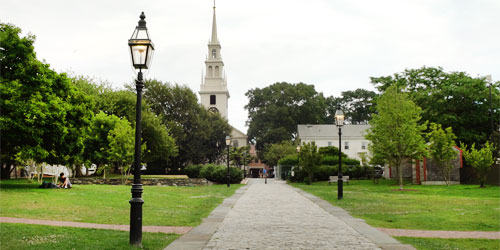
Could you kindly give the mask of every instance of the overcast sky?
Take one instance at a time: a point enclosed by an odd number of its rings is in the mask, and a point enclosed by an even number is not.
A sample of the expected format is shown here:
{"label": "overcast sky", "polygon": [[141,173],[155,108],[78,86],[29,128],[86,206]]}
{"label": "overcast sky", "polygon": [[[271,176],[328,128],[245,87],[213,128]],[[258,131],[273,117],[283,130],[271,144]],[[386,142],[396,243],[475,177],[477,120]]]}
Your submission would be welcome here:
{"label": "overcast sky", "polygon": [[[413,0],[354,1],[320,0],[216,0],[218,33],[231,97],[229,101],[229,123],[239,129],[246,132],[247,114],[243,106],[248,102],[244,92],[252,88],[262,88],[278,81],[311,83],[326,96],[339,95],[343,91],[359,88],[373,89],[368,77],[389,75],[406,69],[424,66],[442,66],[447,71],[465,71],[474,76],[492,75],[494,81],[500,80],[500,0]],[[127,42],[136,26],[141,11],[145,11],[147,25],[156,49],[150,72],[146,77],[186,85],[198,93],[211,30],[213,0],[106,1],[102,0],[0,0],[0,21],[14,24],[22,29],[24,34],[30,32],[37,36],[35,48],[39,60],[45,60],[57,71],[97,77],[112,83],[115,88],[123,88],[124,84],[133,81],[135,76],[131,66]]]}

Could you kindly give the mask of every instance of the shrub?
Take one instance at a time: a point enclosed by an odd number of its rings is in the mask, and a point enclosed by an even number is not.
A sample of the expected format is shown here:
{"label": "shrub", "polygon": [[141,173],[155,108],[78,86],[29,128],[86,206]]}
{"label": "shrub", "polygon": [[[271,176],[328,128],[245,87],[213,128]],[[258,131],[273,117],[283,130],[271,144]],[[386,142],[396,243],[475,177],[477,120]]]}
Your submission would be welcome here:
{"label": "shrub", "polygon": [[297,166],[298,162],[298,156],[299,155],[294,154],[286,156],[278,161],[279,166],[280,165],[291,166]]}
{"label": "shrub", "polygon": [[314,175],[314,180],[317,181],[325,181],[329,180],[329,176],[336,176],[338,173],[338,166],[329,166],[323,165],[319,167],[317,172]]}
{"label": "shrub", "polygon": [[[205,178],[210,181],[218,183],[226,183],[227,181],[227,166],[217,165],[211,164],[207,164],[203,166],[202,165],[201,170],[199,175],[201,178]],[[231,183],[240,183],[243,178],[243,171],[240,169],[232,167],[229,168],[230,172],[230,179]]]}
{"label": "shrub", "polygon": [[203,165],[190,165],[184,169],[185,174],[190,178],[200,178],[200,173],[203,167]]}
{"label": "shrub", "polygon": [[331,166],[338,165],[338,156],[324,156],[321,161],[322,166],[323,165],[327,165]]}

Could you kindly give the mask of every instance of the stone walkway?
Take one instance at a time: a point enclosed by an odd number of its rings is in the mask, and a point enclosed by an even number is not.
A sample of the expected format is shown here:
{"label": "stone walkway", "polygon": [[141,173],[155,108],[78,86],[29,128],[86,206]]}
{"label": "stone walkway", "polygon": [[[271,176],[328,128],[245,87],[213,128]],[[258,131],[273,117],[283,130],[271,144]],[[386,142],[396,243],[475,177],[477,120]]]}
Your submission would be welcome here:
{"label": "stone walkway", "polygon": [[[0,223],[14,223],[33,224],[55,226],[62,226],[84,228],[105,229],[114,230],[129,231],[130,226],[128,225],[97,224],[93,223],[72,222],[68,221],[58,221],[46,220],[30,219],[20,218],[4,217],[0,217]],[[193,227],[184,227],[162,226],[143,226],[142,228],[143,232],[154,232],[167,233],[184,234],[190,231]]]}
{"label": "stone walkway", "polygon": [[268,184],[264,184],[264,179],[254,179],[230,199],[226,199],[202,224],[172,243],[165,249],[203,249],[207,250],[252,249],[379,249],[415,249],[411,246],[402,244],[385,234],[368,225],[363,221],[349,216],[347,212],[301,190],[290,187],[283,182],[268,180]]}

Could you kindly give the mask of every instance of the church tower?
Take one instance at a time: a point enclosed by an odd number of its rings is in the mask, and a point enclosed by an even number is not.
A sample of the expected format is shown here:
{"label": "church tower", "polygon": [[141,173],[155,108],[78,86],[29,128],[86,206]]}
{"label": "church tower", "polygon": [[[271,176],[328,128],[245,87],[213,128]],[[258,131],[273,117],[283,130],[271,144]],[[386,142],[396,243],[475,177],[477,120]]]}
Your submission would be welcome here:
{"label": "church tower", "polygon": [[199,93],[200,94],[201,104],[210,111],[220,113],[222,117],[228,119],[228,104],[229,94],[227,86],[227,81],[224,70],[224,64],[221,55],[221,47],[217,35],[215,4],[213,10],[213,18],[211,39],[208,44],[208,55],[205,61],[205,77],[202,73],[202,80]]}

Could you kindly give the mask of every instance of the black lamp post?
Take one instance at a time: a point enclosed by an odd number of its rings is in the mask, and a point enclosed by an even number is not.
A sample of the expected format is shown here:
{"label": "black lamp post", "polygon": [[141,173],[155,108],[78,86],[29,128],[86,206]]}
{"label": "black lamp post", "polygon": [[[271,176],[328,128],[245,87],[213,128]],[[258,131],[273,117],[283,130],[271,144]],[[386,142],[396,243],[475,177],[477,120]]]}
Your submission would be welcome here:
{"label": "black lamp post", "polygon": [[143,189],[141,182],[141,166],[141,124],[142,116],[141,112],[142,94],[142,90],[144,86],[143,75],[143,70],[147,70],[149,67],[154,49],[153,43],[151,41],[147,30],[144,12],[142,12],[140,16],[140,20],[133,33],[132,37],[128,40],[128,44],[130,47],[133,67],[139,70],[136,82],[137,99],[136,106],[136,119],[135,142],[135,155],[133,168],[134,178],[131,191],[132,195],[132,199],[128,202],[131,204],[130,221],[130,244],[140,246],[142,242],[142,206],[144,202],[142,198]]}
{"label": "black lamp post", "polygon": [[339,157],[338,180],[338,199],[342,199],[343,197],[343,185],[342,166],[342,157],[341,150],[342,146],[341,141],[341,134],[342,136],[341,127],[343,126],[344,120],[344,114],[339,105],[338,104],[337,109],[335,115],[336,124],[339,130],[338,134],[339,136]]}
{"label": "black lamp post", "polygon": [[300,141],[296,148],[296,150],[298,158],[297,166],[297,170],[300,170],[300,152],[301,148],[300,145]]}
{"label": "black lamp post", "polygon": [[226,141],[227,151],[227,187],[230,187],[230,171],[229,166],[230,168],[229,164],[230,158],[229,151],[231,140],[230,136],[226,136],[225,141]]}

